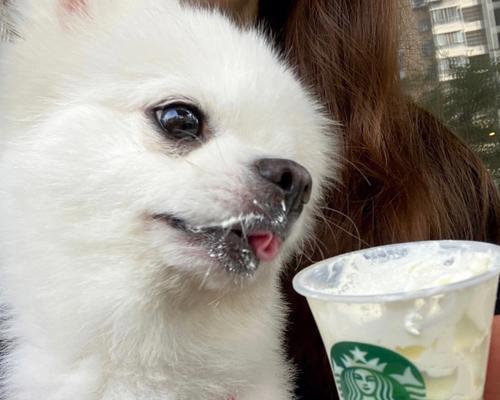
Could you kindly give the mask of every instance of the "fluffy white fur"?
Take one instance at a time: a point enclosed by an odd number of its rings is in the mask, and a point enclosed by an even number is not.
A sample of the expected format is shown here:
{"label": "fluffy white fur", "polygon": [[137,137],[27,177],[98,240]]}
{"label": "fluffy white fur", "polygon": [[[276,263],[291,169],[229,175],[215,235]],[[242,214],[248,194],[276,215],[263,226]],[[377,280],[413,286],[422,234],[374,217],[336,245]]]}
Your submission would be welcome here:
{"label": "fluffy white fur", "polygon": [[[224,400],[234,395],[237,400],[290,400],[291,373],[279,348],[284,313],[276,283],[281,263],[299,246],[311,225],[325,175],[331,174],[326,150],[333,148],[324,130],[326,122],[314,102],[257,32],[240,30],[219,14],[179,6],[174,0],[86,0],[37,0],[20,2],[19,30],[22,39],[2,46],[0,78],[0,278],[2,302],[9,318],[3,333],[12,345],[3,365],[6,400]],[[193,247],[174,229],[149,217],[167,211],[203,225],[243,214],[242,206],[253,199],[252,187],[248,184],[253,160],[265,157],[291,158],[308,169],[314,180],[312,197],[275,262],[262,264],[252,277],[238,279],[212,263],[203,248]],[[188,98],[198,103],[209,119],[211,137],[206,143],[185,154],[178,154],[175,147],[162,137],[146,109],[170,98]]]}

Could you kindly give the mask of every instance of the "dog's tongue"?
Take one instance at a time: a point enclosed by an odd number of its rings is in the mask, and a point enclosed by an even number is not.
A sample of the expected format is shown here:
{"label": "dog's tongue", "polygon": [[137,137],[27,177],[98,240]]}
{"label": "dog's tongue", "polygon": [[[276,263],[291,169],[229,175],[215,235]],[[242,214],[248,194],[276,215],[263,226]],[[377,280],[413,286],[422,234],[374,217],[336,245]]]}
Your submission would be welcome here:
{"label": "dog's tongue", "polygon": [[254,253],[259,260],[264,261],[272,261],[277,255],[281,246],[281,242],[279,238],[270,232],[256,232],[258,233],[253,233],[248,236],[248,241]]}

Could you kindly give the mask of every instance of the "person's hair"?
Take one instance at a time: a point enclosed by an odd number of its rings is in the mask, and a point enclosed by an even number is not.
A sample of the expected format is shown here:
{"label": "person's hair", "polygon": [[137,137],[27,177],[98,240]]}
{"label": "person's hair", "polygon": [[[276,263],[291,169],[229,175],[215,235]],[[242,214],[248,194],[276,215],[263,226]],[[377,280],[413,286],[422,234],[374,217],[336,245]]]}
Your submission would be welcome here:
{"label": "person's hair", "polygon": [[[307,393],[307,398],[331,399],[334,393],[327,359],[323,353],[321,341],[305,301],[291,290],[291,279],[297,270],[317,260],[364,247],[397,242],[433,239],[464,239],[498,242],[500,206],[497,190],[491,176],[478,157],[442,123],[410,101],[403,92],[399,78],[398,56],[400,0],[275,0],[260,2],[260,21],[270,28],[286,56],[299,75],[318,95],[331,115],[342,124],[341,132],[343,143],[340,149],[342,161],[339,183],[330,188],[323,210],[324,217],[316,229],[316,245],[310,254],[304,255],[291,266],[283,281],[284,290],[291,304],[291,316],[287,338],[289,354],[299,367],[298,395]],[[322,367],[324,374],[316,373]]]}

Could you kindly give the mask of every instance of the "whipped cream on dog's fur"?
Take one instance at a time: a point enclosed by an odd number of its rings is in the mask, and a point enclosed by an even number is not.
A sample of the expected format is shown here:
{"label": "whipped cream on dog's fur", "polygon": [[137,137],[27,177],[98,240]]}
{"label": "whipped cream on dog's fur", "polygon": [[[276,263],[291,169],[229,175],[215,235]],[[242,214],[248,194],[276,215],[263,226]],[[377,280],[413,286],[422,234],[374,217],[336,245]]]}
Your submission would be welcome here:
{"label": "whipped cream on dog's fur", "polygon": [[[278,277],[283,261],[300,248],[311,228],[326,176],[333,176],[331,128],[314,101],[257,31],[239,29],[220,14],[179,5],[175,0],[24,0],[16,1],[20,39],[2,45],[0,83],[0,293],[6,320],[2,333],[9,346],[3,361],[3,392],[5,400],[185,400],[290,400],[292,373],[280,350],[284,311],[278,290]],[[284,160],[314,183],[285,207],[280,189],[289,190],[289,176],[271,184],[255,164],[260,160]]]}

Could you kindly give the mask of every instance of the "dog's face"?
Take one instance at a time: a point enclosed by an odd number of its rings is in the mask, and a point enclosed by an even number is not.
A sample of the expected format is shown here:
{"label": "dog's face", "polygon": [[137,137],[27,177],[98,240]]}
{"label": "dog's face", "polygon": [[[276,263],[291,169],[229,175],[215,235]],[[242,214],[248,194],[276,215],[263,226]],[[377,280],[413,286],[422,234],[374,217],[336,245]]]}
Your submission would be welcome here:
{"label": "dog's face", "polygon": [[26,245],[25,256],[44,260],[44,273],[53,277],[72,269],[94,281],[116,279],[155,282],[193,282],[208,290],[229,289],[235,282],[253,284],[278,266],[281,259],[295,249],[308,231],[327,171],[332,143],[325,133],[325,121],[312,100],[256,33],[240,31],[219,15],[178,6],[171,1],[120,1],[52,1],[52,11],[38,12],[23,33],[25,41],[18,42],[8,56],[5,72],[8,98],[5,106],[10,128],[4,135],[2,168],[4,173],[2,217],[8,221],[4,233],[17,240],[17,249]]}

